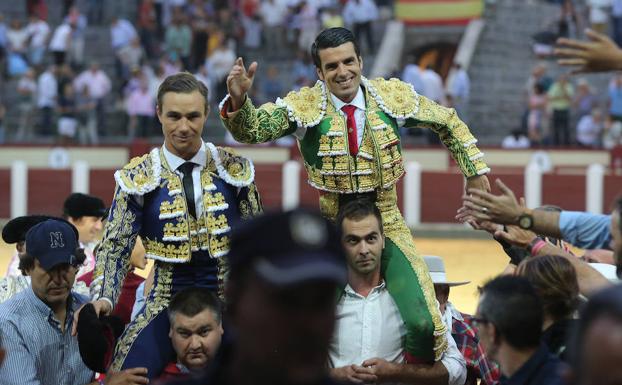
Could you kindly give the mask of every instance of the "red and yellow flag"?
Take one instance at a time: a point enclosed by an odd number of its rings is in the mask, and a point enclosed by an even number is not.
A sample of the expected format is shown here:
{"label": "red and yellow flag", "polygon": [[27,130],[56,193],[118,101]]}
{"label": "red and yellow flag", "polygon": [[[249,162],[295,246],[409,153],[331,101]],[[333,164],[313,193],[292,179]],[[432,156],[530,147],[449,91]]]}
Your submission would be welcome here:
{"label": "red and yellow flag", "polygon": [[410,25],[428,25],[467,24],[472,18],[478,18],[482,15],[484,7],[484,0],[397,0],[395,6],[395,15],[398,20]]}

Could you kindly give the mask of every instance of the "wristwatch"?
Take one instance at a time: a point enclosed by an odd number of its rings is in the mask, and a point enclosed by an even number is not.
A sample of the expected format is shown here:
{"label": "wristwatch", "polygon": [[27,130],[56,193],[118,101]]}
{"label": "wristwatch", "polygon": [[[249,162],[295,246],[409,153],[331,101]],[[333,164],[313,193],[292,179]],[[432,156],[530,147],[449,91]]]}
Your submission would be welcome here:
{"label": "wristwatch", "polygon": [[533,216],[529,213],[524,213],[519,216],[518,221],[518,226],[523,229],[528,230],[530,230],[533,226],[533,221],[534,223]]}

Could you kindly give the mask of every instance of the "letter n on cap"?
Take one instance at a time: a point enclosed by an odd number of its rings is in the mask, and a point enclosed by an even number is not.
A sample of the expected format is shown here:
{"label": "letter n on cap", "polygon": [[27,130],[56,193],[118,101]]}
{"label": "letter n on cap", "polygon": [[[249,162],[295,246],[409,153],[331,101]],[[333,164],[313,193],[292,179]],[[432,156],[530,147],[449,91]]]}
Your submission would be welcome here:
{"label": "letter n on cap", "polygon": [[64,243],[63,236],[62,232],[50,232],[50,248],[60,248],[64,247]]}

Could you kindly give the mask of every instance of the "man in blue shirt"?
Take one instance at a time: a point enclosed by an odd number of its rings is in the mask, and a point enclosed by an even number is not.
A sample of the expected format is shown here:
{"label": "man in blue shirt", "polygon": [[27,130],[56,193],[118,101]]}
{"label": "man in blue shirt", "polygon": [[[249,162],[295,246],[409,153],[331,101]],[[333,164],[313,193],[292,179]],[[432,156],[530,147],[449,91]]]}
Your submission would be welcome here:
{"label": "man in blue shirt", "polygon": [[24,264],[31,278],[31,286],[0,305],[0,335],[2,346],[6,351],[6,358],[0,369],[0,377],[3,385],[66,384],[82,385],[90,383],[94,373],[84,365],[80,356],[76,338],[71,336],[70,331],[74,311],[89,299],[71,291],[79,264],[84,260],[83,251],[78,248],[77,230],[65,221],[50,219],[33,226],[26,236],[27,251]]}

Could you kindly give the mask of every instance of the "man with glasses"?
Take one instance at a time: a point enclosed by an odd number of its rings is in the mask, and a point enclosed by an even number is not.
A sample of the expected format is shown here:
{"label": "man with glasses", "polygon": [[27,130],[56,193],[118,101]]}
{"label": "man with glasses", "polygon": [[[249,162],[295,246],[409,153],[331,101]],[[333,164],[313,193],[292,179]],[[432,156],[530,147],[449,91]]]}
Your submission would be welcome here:
{"label": "man with glasses", "polygon": [[480,340],[490,358],[499,364],[502,375],[501,384],[514,385],[555,385],[564,383],[558,373],[561,362],[558,358],[552,355],[541,341],[543,314],[542,304],[534,289],[525,278],[514,276],[499,276],[486,284],[481,290],[481,294],[476,315],[473,320],[479,332]]}

